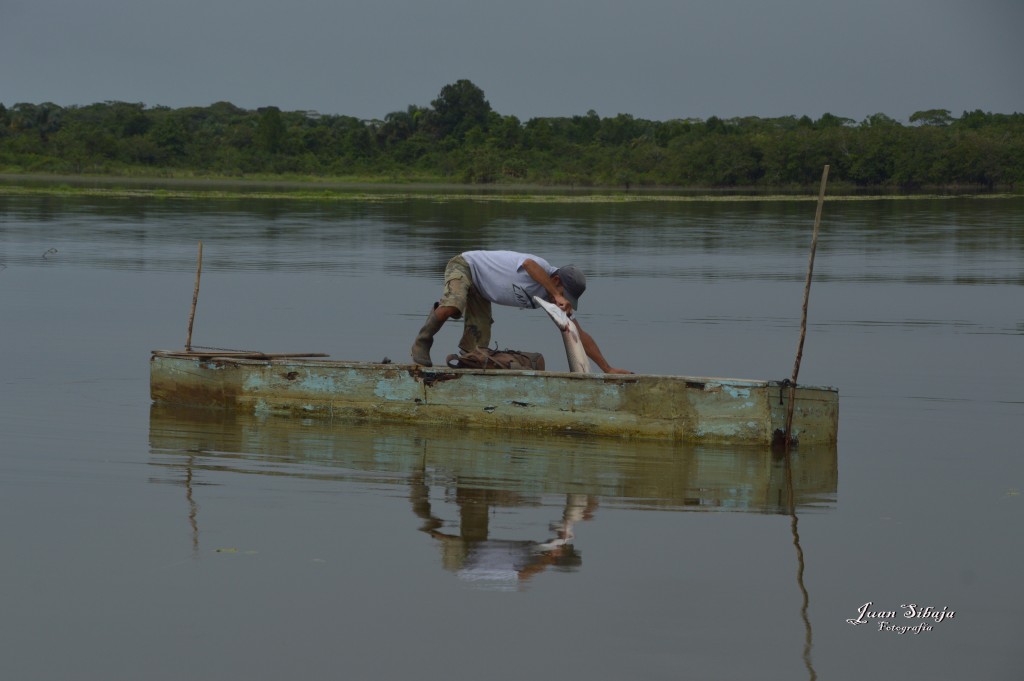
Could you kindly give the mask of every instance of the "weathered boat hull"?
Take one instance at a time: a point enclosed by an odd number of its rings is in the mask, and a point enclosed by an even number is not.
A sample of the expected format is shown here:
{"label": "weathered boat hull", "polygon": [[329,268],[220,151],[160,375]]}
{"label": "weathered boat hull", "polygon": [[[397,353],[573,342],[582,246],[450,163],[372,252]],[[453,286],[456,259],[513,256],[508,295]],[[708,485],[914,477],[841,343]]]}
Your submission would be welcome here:
{"label": "weathered boat hull", "polygon": [[[214,407],[263,414],[448,425],[454,427],[585,433],[593,435],[706,443],[769,444],[784,427],[790,389],[774,381],[644,375],[580,374],[538,371],[492,371],[313,359],[252,359],[233,357],[197,357],[156,351],[151,359],[151,396],[154,403]],[[797,387],[793,430],[795,442],[836,443],[838,427],[838,392],[831,388]]]}

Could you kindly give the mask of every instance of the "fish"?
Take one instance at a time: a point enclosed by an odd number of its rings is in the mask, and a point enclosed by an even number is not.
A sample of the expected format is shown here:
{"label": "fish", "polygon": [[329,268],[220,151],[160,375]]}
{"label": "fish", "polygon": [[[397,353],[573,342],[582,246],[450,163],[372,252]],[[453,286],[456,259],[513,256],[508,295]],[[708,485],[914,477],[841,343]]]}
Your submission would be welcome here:
{"label": "fish", "polygon": [[586,354],[576,323],[568,317],[566,313],[556,305],[534,295],[535,304],[544,310],[560,330],[565,347],[570,373],[591,373],[590,362]]}

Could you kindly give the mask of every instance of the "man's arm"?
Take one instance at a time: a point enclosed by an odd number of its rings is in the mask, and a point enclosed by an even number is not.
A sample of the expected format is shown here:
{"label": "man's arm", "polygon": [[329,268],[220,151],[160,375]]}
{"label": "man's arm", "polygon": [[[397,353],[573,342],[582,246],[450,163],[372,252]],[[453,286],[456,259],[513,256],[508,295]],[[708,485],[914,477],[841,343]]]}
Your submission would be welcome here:
{"label": "man's arm", "polygon": [[522,267],[532,279],[533,279],[545,289],[549,295],[552,302],[569,315],[572,311],[572,306],[564,297],[560,292],[546,271],[534,260],[527,258],[523,263]]}
{"label": "man's arm", "polygon": [[631,371],[615,368],[610,365],[605,358],[594,340],[588,333],[584,331],[577,321],[573,320],[576,325],[578,331],[585,351],[588,357],[593,360],[604,373],[619,374],[631,374]]}

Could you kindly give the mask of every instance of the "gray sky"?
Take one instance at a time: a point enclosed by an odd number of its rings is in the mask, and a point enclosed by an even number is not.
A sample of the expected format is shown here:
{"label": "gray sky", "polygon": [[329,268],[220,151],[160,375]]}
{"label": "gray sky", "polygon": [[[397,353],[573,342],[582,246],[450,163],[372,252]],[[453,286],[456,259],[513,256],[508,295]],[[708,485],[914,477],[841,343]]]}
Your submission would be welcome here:
{"label": "gray sky", "polygon": [[1024,112],[1024,0],[521,0],[515,3],[471,0],[0,0],[0,102],[8,106],[21,102],[81,105],[111,100],[180,107],[227,101],[248,109],[266,105],[375,119],[412,104],[428,106],[444,85],[465,77],[482,88],[495,111],[520,117],[584,115],[591,108],[603,117],[623,113],[650,119],[834,114],[858,120],[878,111],[904,121],[915,111],[943,107],[956,115],[975,109],[1001,113]]}

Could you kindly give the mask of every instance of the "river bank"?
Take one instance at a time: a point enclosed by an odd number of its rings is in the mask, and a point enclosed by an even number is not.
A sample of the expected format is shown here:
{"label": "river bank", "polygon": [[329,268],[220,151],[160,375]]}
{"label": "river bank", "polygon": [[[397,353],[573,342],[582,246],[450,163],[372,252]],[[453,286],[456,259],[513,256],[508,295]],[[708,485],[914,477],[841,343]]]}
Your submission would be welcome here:
{"label": "river bank", "polygon": [[[586,203],[722,201],[814,201],[818,197],[816,188],[783,190],[779,188],[764,189],[752,188],[730,189],[666,187],[646,188],[554,186],[511,184],[473,185],[437,182],[399,182],[288,177],[235,178],[219,177],[158,177],[25,174],[0,173],[0,195],[53,195],[168,198],[308,200],[337,201],[385,201],[415,199],[437,200],[465,200],[552,203]],[[1010,198],[1024,195],[1020,192],[992,192],[979,187],[947,187],[912,193],[897,193],[876,188],[866,189],[838,185],[829,187],[828,199],[832,201],[899,200],[952,198]]]}

